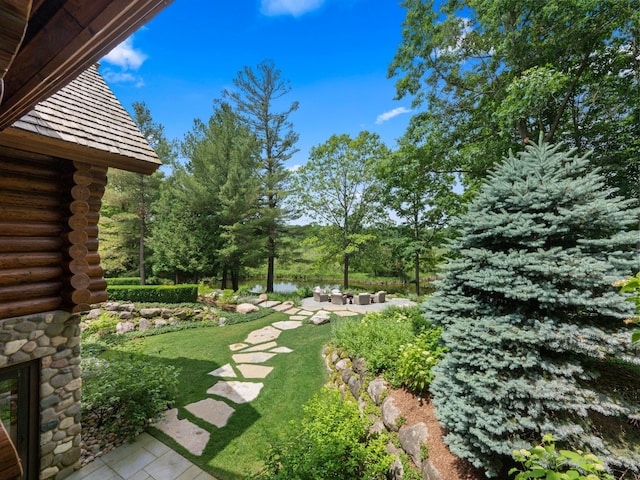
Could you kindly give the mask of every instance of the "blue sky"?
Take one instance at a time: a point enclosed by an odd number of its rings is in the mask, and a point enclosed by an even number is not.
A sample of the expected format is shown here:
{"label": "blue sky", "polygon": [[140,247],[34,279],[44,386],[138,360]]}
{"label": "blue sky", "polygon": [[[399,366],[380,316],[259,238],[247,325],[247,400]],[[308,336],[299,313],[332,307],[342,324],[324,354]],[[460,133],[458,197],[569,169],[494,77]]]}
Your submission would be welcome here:
{"label": "blue sky", "polygon": [[291,92],[284,97],[288,102],[299,101],[301,107],[289,117],[300,137],[297,147],[301,150],[284,165],[289,168],[306,163],[310,148],[326,142],[331,135],[345,133],[355,137],[362,129],[378,133],[390,149],[404,132],[410,118],[410,99],[395,100],[395,79],[387,79],[387,72],[401,39],[401,25],[406,10],[398,5],[399,0],[175,0],[169,6],[101,61],[101,72],[120,101],[130,111],[134,101],[145,101],[155,121],[164,125],[167,138],[181,140],[192,127],[194,118],[208,119],[212,111],[213,100],[220,97],[224,89],[233,87],[232,81],[244,66],[256,67],[263,59],[271,59],[291,86]]}

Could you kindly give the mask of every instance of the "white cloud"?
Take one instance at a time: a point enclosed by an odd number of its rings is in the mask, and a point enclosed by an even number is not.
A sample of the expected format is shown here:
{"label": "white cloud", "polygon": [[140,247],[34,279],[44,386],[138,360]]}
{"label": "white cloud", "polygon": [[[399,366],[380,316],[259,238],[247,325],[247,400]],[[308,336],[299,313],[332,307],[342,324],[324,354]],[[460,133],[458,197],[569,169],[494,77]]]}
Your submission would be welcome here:
{"label": "white cloud", "polygon": [[129,37],[117,46],[102,59],[103,61],[112,65],[120,67],[124,70],[137,70],[148,57],[141,50],[133,48],[133,37]]}
{"label": "white cloud", "polygon": [[400,107],[378,115],[375,124],[381,124],[399,115],[412,112],[411,110],[404,107]]}
{"label": "white cloud", "polygon": [[286,169],[290,172],[295,172],[299,171],[302,167],[302,165],[298,164],[294,164],[296,165],[293,165]]}
{"label": "white cloud", "polygon": [[102,74],[106,81],[110,83],[133,83],[136,87],[140,87],[144,86],[144,80],[139,76],[126,72],[115,72],[109,69],[105,69]]}
{"label": "white cloud", "polygon": [[291,15],[297,17],[321,7],[325,0],[261,0],[261,12],[266,16]]}

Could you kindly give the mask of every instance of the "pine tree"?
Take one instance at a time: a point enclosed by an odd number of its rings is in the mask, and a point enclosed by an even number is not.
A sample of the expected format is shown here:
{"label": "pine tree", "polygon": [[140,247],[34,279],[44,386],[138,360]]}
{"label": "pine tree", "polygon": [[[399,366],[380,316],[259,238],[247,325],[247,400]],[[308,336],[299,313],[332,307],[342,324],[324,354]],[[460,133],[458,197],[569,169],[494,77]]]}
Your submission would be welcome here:
{"label": "pine tree", "polygon": [[622,320],[632,315],[631,306],[612,284],[639,270],[640,257],[635,249],[638,233],[632,229],[639,212],[607,186],[603,175],[590,167],[587,159],[540,141],[515,157],[512,153],[488,178],[480,192],[457,224],[460,234],[452,244],[453,258],[446,266],[436,292],[425,305],[427,318],[444,327],[443,340],[451,351],[437,368],[436,378],[431,387],[438,417],[448,433],[445,439],[453,453],[484,469],[488,476],[496,476],[514,448],[524,448],[547,432],[568,446],[589,451],[601,457],[611,468],[640,468],[640,447],[631,440],[625,448],[599,436],[605,425],[614,425],[620,436],[631,435],[637,440],[640,432],[626,421],[640,413],[636,383],[614,391],[607,385],[639,363],[630,343],[630,332]]}

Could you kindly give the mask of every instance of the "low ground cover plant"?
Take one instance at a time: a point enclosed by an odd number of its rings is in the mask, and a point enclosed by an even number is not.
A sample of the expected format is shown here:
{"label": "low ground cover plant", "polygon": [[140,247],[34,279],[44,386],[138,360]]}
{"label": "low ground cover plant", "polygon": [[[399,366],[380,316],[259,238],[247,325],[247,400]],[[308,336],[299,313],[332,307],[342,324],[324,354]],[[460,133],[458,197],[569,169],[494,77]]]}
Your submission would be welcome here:
{"label": "low ground cover plant", "polygon": [[361,357],[365,359],[368,371],[375,375],[381,374],[396,387],[404,386],[417,393],[424,393],[433,378],[432,369],[439,361],[447,350],[440,343],[441,328],[434,328],[425,318],[420,306],[414,307],[391,307],[379,312],[372,312],[357,320],[343,320],[334,326],[332,341],[335,347],[345,352],[352,357]]}
{"label": "low ground cover plant", "polygon": [[279,442],[271,446],[264,470],[254,479],[263,480],[319,479],[354,480],[384,480],[386,476],[393,459],[384,449],[388,441],[387,435],[369,435],[368,430],[371,422],[369,418],[362,416],[355,401],[345,400],[335,388],[326,387],[303,406],[304,416],[301,420],[291,425],[293,434],[285,441]]}

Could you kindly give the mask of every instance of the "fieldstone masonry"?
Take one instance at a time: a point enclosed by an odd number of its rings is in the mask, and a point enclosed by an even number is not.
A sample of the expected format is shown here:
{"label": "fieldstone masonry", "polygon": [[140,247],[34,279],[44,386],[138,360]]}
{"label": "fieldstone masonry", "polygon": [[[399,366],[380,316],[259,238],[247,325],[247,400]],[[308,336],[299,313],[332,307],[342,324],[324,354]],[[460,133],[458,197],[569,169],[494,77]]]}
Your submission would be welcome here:
{"label": "fieldstone masonry", "polygon": [[40,479],[63,478],[72,473],[81,455],[81,402],[80,331],[80,315],[61,311],[56,311],[0,320],[0,367],[14,365],[39,360],[40,383]]}

